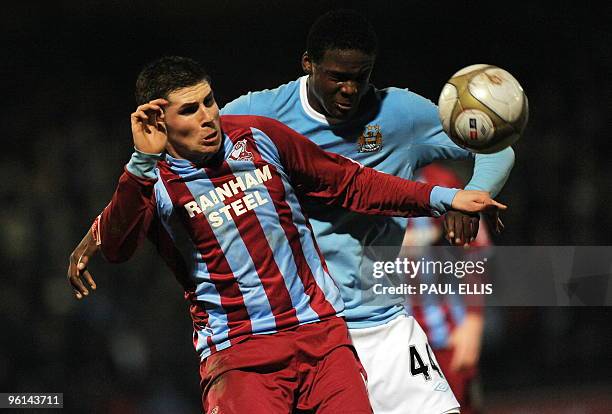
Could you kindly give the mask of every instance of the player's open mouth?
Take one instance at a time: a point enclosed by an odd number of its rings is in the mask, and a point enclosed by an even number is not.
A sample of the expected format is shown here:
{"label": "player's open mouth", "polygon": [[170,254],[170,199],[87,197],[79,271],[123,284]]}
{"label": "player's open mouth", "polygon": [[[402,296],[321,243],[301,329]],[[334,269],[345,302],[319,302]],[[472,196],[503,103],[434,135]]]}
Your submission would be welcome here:
{"label": "player's open mouth", "polygon": [[352,109],[352,104],[348,103],[346,103],[336,102],[336,104],[337,108],[344,112],[348,111]]}
{"label": "player's open mouth", "polygon": [[202,138],[201,141],[204,143],[210,143],[216,140],[217,136],[217,131],[215,130],[208,135]]}

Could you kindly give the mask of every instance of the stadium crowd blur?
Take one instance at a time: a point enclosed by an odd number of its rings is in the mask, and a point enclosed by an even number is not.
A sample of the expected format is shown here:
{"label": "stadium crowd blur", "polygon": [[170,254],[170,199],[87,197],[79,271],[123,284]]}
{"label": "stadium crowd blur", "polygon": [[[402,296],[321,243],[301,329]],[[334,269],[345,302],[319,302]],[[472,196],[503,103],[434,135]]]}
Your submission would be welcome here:
{"label": "stadium crowd blur", "polygon": [[[63,392],[67,412],[136,413],[197,413],[199,397],[196,355],[191,344],[191,325],[179,286],[148,245],[131,262],[113,267],[99,258],[90,266],[99,288],[93,296],[82,302],[75,301],[65,279],[68,255],[112,194],[117,178],[132,152],[128,117],[134,107],[133,82],[141,64],[162,54],[191,55],[209,66],[220,105],[248,91],[277,86],[302,74],[299,63],[308,27],[315,17],[330,8],[330,2],[298,3],[271,1],[269,7],[257,7],[245,1],[221,3],[187,1],[176,7],[160,2],[91,2],[61,1],[33,7],[16,2],[5,8],[2,31],[5,47],[2,69],[4,149],[1,155],[0,256],[2,286],[0,290],[0,392]],[[611,210],[612,98],[609,77],[612,72],[612,35],[604,23],[606,12],[577,4],[515,4],[509,10],[463,2],[433,6],[426,2],[391,2],[387,5],[350,2],[357,9],[370,17],[380,37],[380,50],[372,81],[378,86],[403,86],[435,101],[446,79],[457,70],[472,63],[492,63],[508,70],[520,80],[529,98],[531,114],[527,132],[514,147],[517,155],[514,170],[499,199],[511,207],[504,217],[506,231],[494,240],[497,245],[610,245]],[[609,408],[611,383],[612,312],[606,307],[487,308],[481,384],[485,406],[506,413],[523,403],[523,412],[596,412],[598,403]],[[455,165],[465,174],[465,165]]]}

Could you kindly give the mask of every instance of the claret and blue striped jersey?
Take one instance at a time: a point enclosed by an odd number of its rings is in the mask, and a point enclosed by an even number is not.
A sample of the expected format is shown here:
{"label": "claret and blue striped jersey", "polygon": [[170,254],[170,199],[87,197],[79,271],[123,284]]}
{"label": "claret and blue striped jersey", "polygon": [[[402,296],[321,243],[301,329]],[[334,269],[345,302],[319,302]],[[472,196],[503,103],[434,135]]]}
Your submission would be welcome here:
{"label": "claret and blue striped jersey", "polygon": [[127,260],[147,234],[185,289],[194,325],[194,344],[202,359],[254,334],[266,334],[334,317],[342,312],[344,305],[315,240],[301,203],[311,199],[330,206],[335,205],[361,213],[389,215],[429,215],[432,185],[412,182],[377,172],[339,155],[325,152],[308,140],[277,121],[268,118],[252,116],[222,116],[223,142],[219,153],[201,165],[170,157],[149,160],[156,167],[154,180],[138,175],[128,164],[111,202],[101,214],[99,223],[102,253],[110,261]]}
{"label": "claret and blue striped jersey", "polygon": [[[308,138],[325,150],[339,154],[386,173],[411,179],[416,169],[438,159],[461,159],[474,158],[473,154],[455,145],[443,131],[438,116],[437,107],[427,99],[405,89],[395,88],[377,89],[372,86],[361,102],[362,111],[359,115],[345,122],[328,119],[313,109],[307,99],[307,75],[275,89],[249,93],[227,104],[222,110],[222,114],[251,114],[275,118]],[[313,203],[306,206],[318,242],[333,277],[339,285],[342,297],[346,304],[345,316],[350,328],[368,327],[383,324],[406,312],[401,303],[381,303],[382,297],[365,293],[377,282],[372,277],[372,262],[378,260],[377,246],[394,246],[399,251],[406,226],[406,220],[393,217],[364,217],[341,209]],[[489,191],[493,196],[499,192],[506,180],[513,165],[514,153],[510,147],[498,153],[475,156],[474,176],[465,188]]]}

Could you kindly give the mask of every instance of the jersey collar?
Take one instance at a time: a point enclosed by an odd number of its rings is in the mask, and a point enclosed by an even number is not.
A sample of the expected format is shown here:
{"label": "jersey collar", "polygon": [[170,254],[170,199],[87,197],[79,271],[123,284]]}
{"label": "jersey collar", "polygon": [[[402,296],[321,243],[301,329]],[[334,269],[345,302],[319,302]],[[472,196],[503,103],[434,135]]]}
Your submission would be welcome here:
{"label": "jersey collar", "polygon": [[300,99],[302,107],[305,113],[311,118],[316,121],[327,125],[340,123],[341,121],[333,118],[329,118],[320,113],[313,108],[308,101],[307,92],[307,85],[308,75],[305,75],[299,78],[299,84]]}

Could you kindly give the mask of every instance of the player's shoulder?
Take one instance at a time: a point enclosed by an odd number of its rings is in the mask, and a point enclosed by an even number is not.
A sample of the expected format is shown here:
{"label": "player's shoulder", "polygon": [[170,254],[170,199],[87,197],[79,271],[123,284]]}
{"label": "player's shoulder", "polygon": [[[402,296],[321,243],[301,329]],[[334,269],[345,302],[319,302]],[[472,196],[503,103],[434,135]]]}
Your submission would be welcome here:
{"label": "player's shoulder", "polygon": [[299,79],[284,84],[272,89],[265,89],[258,91],[252,91],[226,104],[222,110],[222,114],[252,114],[272,116],[277,111],[285,105],[290,104],[291,99],[299,99]]}
{"label": "player's shoulder", "polygon": [[278,120],[266,116],[258,115],[238,115],[226,114],[220,116],[220,121],[224,132],[231,136],[235,131],[254,128],[273,138],[277,137],[282,138],[288,135],[296,135],[296,132]]}
{"label": "player's shoulder", "polygon": [[245,114],[221,114],[220,119],[224,132],[229,132],[233,130],[247,127],[248,128],[252,127],[257,128],[268,126],[277,126],[277,124],[282,124],[274,119],[265,116]]}
{"label": "player's shoulder", "polygon": [[286,97],[291,96],[296,93],[299,89],[299,79],[296,79],[281,85],[275,88],[269,89],[265,89],[258,91],[251,92],[251,96],[256,99],[281,99]]}
{"label": "player's shoulder", "polygon": [[396,107],[402,110],[411,111],[426,111],[437,110],[436,105],[429,99],[407,88],[393,87],[389,87],[382,89],[375,89],[379,100],[383,103],[384,106]]}

